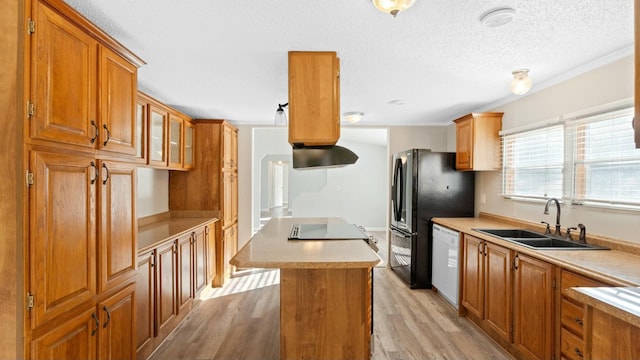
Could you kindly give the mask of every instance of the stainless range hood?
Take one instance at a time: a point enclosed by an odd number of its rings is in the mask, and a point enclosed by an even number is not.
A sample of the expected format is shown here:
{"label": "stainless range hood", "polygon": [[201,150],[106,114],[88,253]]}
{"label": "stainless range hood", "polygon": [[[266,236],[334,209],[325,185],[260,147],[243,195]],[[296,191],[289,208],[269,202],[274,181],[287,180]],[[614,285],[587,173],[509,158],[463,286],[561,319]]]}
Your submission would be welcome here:
{"label": "stainless range hood", "polygon": [[294,144],[293,149],[293,169],[300,169],[330,168],[341,167],[352,164],[353,164],[358,160],[358,156],[350,150],[341,146],[334,145],[322,146],[305,146]]}

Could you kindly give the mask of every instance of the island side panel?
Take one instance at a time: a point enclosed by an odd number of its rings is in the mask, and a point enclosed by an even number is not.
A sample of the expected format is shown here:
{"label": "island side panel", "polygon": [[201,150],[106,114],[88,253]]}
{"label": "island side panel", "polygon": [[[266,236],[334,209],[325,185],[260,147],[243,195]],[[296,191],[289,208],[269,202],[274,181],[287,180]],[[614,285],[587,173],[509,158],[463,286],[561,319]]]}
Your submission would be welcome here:
{"label": "island side panel", "polygon": [[333,360],[344,359],[370,359],[371,325],[371,268],[352,268],[350,269],[281,269],[280,304],[281,359],[329,359]]}

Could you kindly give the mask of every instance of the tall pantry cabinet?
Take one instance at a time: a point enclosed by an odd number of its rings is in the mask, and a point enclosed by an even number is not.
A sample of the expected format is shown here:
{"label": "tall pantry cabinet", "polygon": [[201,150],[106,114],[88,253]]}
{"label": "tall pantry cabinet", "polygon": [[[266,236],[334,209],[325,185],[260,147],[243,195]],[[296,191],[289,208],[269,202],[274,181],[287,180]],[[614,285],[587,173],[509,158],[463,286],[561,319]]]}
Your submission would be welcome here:
{"label": "tall pantry cabinet", "polygon": [[214,286],[222,286],[234,270],[228,261],[237,253],[238,227],[238,156],[237,129],[224,120],[193,120],[195,127],[195,162],[198,166],[187,172],[170,172],[169,183],[169,204],[170,210],[213,210],[219,212],[218,217],[220,221],[216,222],[215,229],[215,262],[216,266],[215,271],[208,271],[207,280]]}
{"label": "tall pantry cabinet", "polygon": [[137,226],[135,210],[136,168],[135,162],[136,150],[135,104],[137,89],[137,68],[144,62],[108,36],[60,0],[33,0],[27,4],[25,14],[28,33],[25,44],[25,90],[27,107],[24,143],[26,178],[25,204],[27,216],[25,227],[25,261],[27,272],[25,276],[26,307],[25,324],[25,357],[33,359],[81,358],[86,359],[135,359],[135,279],[137,264]]}

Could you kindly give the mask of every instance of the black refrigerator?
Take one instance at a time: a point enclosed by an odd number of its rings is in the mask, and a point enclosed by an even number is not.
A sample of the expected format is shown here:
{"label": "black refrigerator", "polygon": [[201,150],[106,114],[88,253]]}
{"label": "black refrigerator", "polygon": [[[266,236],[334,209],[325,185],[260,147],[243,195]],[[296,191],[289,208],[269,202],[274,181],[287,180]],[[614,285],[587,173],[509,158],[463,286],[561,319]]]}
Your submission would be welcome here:
{"label": "black refrigerator", "polygon": [[432,152],[425,149],[412,149],[395,154],[392,159],[393,175],[391,198],[391,220],[389,232],[390,249],[389,258],[390,267],[413,288],[431,288],[432,266],[432,217],[474,217],[475,172],[455,170],[455,153]]}

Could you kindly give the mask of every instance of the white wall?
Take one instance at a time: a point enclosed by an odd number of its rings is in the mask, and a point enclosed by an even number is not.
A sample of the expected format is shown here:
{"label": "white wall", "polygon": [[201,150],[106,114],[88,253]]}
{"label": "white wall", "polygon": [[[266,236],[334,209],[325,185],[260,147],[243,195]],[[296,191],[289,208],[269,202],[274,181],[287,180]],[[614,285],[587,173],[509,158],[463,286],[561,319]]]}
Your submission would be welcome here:
{"label": "white wall", "polygon": [[169,171],[156,169],[139,167],[137,170],[137,184],[136,195],[137,199],[136,208],[136,212],[137,218],[140,218],[156,214],[167,212],[169,209]]}
{"label": "white wall", "polygon": [[[634,68],[633,57],[629,56],[589,72],[490,110],[504,112],[503,121],[503,129],[508,129],[545,120],[566,114],[630,98],[634,95]],[[565,204],[562,208],[561,224],[566,227],[582,223],[586,225],[587,232],[640,243],[640,213],[636,212],[603,209]],[[476,213],[482,211],[535,222],[544,221],[555,224],[555,210],[551,210],[549,215],[543,215],[544,204],[510,200],[500,196],[502,181],[500,172],[478,172],[476,178]],[[480,196],[486,193],[486,203],[481,205]],[[455,132],[455,126],[450,126],[449,132]]]}

